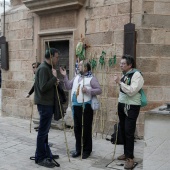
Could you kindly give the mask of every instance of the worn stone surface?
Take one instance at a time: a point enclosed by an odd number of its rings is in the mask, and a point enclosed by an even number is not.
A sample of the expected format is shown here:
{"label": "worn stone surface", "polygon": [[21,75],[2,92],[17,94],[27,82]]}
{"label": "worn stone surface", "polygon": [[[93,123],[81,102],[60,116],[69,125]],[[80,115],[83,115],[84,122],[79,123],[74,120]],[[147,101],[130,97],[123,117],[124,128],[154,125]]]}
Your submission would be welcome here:
{"label": "worn stone surface", "polygon": [[128,0],[105,0],[105,4],[104,2],[105,5],[110,5],[119,3],[128,2]]}
{"label": "worn stone surface", "polygon": [[161,2],[155,2],[154,7],[154,13],[157,14],[166,15],[170,15],[170,2],[165,2],[167,3],[163,2],[159,1]]}
{"label": "worn stone surface", "polygon": [[156,30],[156,29],[152,31],[151,39],[151,43],[154,44],[165,44],[165,39],[166,33],[165,35],[165,30],[160,29]]}
{"label": "worn stone surface", "polygon": [[149,14],[153,14],[154,12],[154,2],[152,1],[144,1],[143,4],[143,12]]}
{"label": "worn stone surface", "polygon": [[86,23],[86,32],[87,34],[92,33],[99,32],[99,26],[100,28],[99,24],[100,26],[100,20],[98,19],[94,19],[92,20],[87,20]]}
{"label": "worn stone surface", "polygon": [[[144,73],[147,72],[158,72],[159,68],[159,60],[157,60],[149,58],[145,59],[147,58],[137,58],[136,60],[137,64],[137,68]],[[147,63],[146,61],[147,59]]]}
{"label": "worn stone surface", "polygon": [[108,18],[104,19],[106,18],[102,19],[100,19],[99,28],[100,33],[101,32],[105,32],[109,30],[109,23],[110,23]]}
{"label": "worn stone surface", "polygon": [[147,92],[147,94],[148,100],[155,101],[159,101],[163,99],[163,89],[161,87],[157,88],[155,87],[151,87],[153,88],[149,88]]}
{"label": "worn stone surface", "polygon": [[87,43],[91,44],[95,46],[96,45],[102,45],[111,44],[113,42],[114,34],[110,31],[111,32],[102,33],[98,33],[87,35],[86,34],[86,39]]}
{"label": "worn stone surface", "polygon": [[128,23],[129,23],[129,16],[125,15],[118,15],[120,16],[112,17],[109,19],[111,20],[110,23],[111,21],[110,26],[110,30],[114,31],[115,30],[120,30],[124,29],[124,25]]}
{"label": "worn stone surface", "polygon": [[167,103],[169,103],[170,89],[170,88],[165,87],[164,89],[163,87],[163,100],[167,101]]}
{"label": "worn stone surface", "polygon": [[[0,169],[5,170],[23,170],[23,168],[26,170],[31,170],[29,169],[35,170],[40,169],[44,170],[47,169],[34,163],[36,162],[28,158],[35,155],[36,143],[37,132],[34,131],[33,127],[38,125],[32,124],[31,133],[30,132],[30,120],[26,120],[13,118],[9,117],[0,117],[1,128],[0,135],[0,147],[1,151],[0,156]],[[55,169],[60,170],[103,170],[108,170],[115,167],[113,166],[115,165],[109,164],[112,160],[113,156],[114,146],[111,142],[104,139],[105,135],[103,136],[104,138],[102,139],[102,135],[98,133],[97,136],[93,137],[93,150],[89,158],[85,160],[80,160],[80,157],[76,158],[72,158],[70,154],[70,163],[68,160],[64,136],[63,131],[58,130],[50,129],[49,136],[49,143],[53,143],[51,149],[53,154],[59,154],[60,158],[56,161],[62,166],[59,168],[55,167]],[[135,143],[135,157],[142,159],[143,155],[144,143],[142,140],[138,140]],[[67,128],[66,133],[68,144],[70,151],[73,151],[75,148],[75,138],[71,131]],[[123,151],[123,147],[121,145],[117,145],[116,150],[115,158],[120,155]],[[138,170],[142,170],[142,164],[137,165]],[[108,163],[110,168],[105,167]],[[110,134],[106,137],[110,138]]]}
{"label": "worn stone surface", "polygon": [[160,63],[159,72],[162,74],[166,74],[170,73],[170,72],[167,68],[169,67],[170,61],[169,59],[164,59],[160,60],[160,61],[159,65]]}
{"label": "worn stone surface", "polygon": [[170,74],[162,74],[152,73],[154,74],[149,73],[145,73],[144,75],[145,83],[146,86],[152,86],[150,87],[155,86],[169,86],[170,79],[168,75]]}
{"label": "worn stone surface", "polygon": [[124,32],[122,31],[115,31],[114,34],[114,41],[115,39],[114,43],[116,43],[119,44],[117,43],[123,44],[124,42]]}
{"label": "worn stone surface", "polygon": [[128,2],[124,3],[121,3],[117,5],[118,14],[123,14],[130,13],[130,3]]}
{"label": "worn stone surface", "polygon": [[76,23],[76,12],[74,11],[70,11],[72,12],[61,13],[45,15],[42,15],[40,18],[40,29],[43,30],[51,29],[62,28],[74,28]]}
{"label": "worn stone surface", "polygon": [[137,39],[137,43],[151,43],[151,38],[152,30],[150,29],[141,29],[137,30],[137,37],[138,35]]}
{"label": "worn stone surface", "polygon": [[90,6],[92,7],[103,6],[105,1],[106,0],[92,0],[94,1],[90,1]]}
{"label": "worn stone surface", "polygon": [[143,22],[142,20],[143,26],[153,28],[168,28],[169,30],[170,26],[170,19],[169,15],[160,15],[148,14],[144,14],[143,17]]}
{"label": "worn stone surface", "polygon": [[160,55],[162,57],[169,57],[170,50],[169,46],[170,47],[169,45],[161,45],[155,44],[157,45],[153,44],[137,44],[137,56],[144,57],[153,57],[157,58],[158,57],[159,59]]}
{"label": "worn stone surface", "polygon": [[[25,120],[7,117],[0,117],[1,130],[0,134],[0,147],[1,151],[0,156],[0,169],[5,170],[23,170],[23,166],[25,170],[33,169],[31,170],[42,169],[46,169],[35,164],[35,162],[29,159],[30,156],[34,156],[36,147],[36,140],[37,132],[35,132],[33,128],[34,124],[32,124],[31,133],[30,132],[30,120]],[[72,170],[88,170],[86,169],[93,170],[108,170],[111,168],[106,168],[106,165],[112,160],[114,148],[114,145],[102,138],[102,136],[98,133],[93,139],[93,151],[91,155],[88,159],[80,161],[80,157],[76,158],[70,158],[71,162],[68,161],[66,147],[64,141],[64,136],[63,131],[51,129],[49,133],[49,142],[53,144],[51,148],[53,154],[59,154],[60,158],[56,161],[62,166],[59,168],[54,168],[60,170],[60,169],[65,170],[71,169]],[[142,140],[138,140],[135,143],[135,154],[138,158],[142,159],[143,155],[143,150],[144,146]],[[75,139],[72,133],[68,128],[66,133],[68,144],[70,151],[74,150],[75,146]],[[118,145],[116,148],[115,158],[121,154],[123,150],[122,146]],[[143,167],[137,166],[140,170]],[[110,136],[108,134],[108,139]],[[111,164],[110,165],[112,168]]]}
{"label": "worn stone surface", "polygon": [[[166,169],[168,170],[170,166],[168,156],[169,158],[169,146],[170,138],[169,134],[167,130],[170,128],[169,125],[170,115],[168,114],[164,115],[164,113],[161,114],[160,111],[158,114],[158,109],[154,109],[153,111],[152,109],[152,113],[147,113],[145,119],[145,139],[146,145],[145,143],[144,156],[143,169],[146,170],[148,169],[148,166],[150,170],[159,169],[163,170]],[[153,130],[154,128],[154,132]]]}
{"label": "worn stone surface", "polygon": [[87,9],[86,18],[87,19],[103,18],[110,18],[108,17],[117,15],[117,7],[116,5],[113,5],[109,6],[104,6],[100,7],[92,8]]}

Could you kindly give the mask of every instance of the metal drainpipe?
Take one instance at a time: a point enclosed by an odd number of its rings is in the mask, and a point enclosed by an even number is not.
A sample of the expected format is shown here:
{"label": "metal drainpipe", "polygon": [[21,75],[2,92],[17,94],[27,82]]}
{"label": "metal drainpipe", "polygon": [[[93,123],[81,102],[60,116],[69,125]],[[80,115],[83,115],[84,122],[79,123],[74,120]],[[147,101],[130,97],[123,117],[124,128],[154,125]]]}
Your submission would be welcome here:
{"label": "metal drainpipe", "polygon": [[5,38],[5,0],[4,1],[4,24],[3,27],[4,25],[3,35]]}
{"label": "metal drainpipe", "polygon": [[132,14],[132,0],[130,0],[130,22],[131,24]]}

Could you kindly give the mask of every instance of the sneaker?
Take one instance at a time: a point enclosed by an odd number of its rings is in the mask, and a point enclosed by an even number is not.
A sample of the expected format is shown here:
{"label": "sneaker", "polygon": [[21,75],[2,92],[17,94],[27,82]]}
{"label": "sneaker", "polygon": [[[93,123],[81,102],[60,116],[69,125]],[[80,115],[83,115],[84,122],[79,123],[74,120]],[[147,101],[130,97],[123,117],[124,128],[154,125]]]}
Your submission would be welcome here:
{"label": "sneaker", "polygon": [[47,158],[43,159],[43,160],[38,162],[38,165],[43,166],[49,168],[54,168],[55,166],[55,164],[51,161],[48,159]]}
{"label": "sneaker", "polygon": [[125,169],[132,169],[134,166],[134,160],[129,158],[127,158],[124,166]]}
{"label": "sneaker", "polygon": [[120,156],[116,159],[121,160],[126,160],[126,158],[125,154],[124,154]]}

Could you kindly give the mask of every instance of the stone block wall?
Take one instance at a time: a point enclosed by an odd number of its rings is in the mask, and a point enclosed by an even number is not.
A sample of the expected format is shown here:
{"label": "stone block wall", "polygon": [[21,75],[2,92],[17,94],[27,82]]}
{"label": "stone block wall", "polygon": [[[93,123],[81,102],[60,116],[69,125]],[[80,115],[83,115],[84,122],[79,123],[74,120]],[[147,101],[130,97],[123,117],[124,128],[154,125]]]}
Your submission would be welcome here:
{"label": "stone block wall", "polygon": [[170,63],[170,58],[169,60],[170,52],[170,1],[166,0],[162,0],[152,1],[145,0],[143,3],[142,29],[140,31],[137,48],[137,56],[141,56],[137,63],[139,68],[143,71],[145,79],[145,85],[147,93],[148,98],[150,103],[146,109],[149,110],[166,103],[169,102],[170,95],[169,90],[170,84],[169,75],[169,71],[168,67]]}
{"label": "stone block wall", "polygon": [[155,1],[145,0],[143,1],[142,10],[141,26],[137,30],[138,34],[137,45],[137,66],[143,73],[145,81],[145,85],[144,89],[145,89],[149,102],[148,106],[144,108],[143,112],[144,111],[150,110],[169,102],[170,100],[170,95],[169,90],[170,86],[169,71],[168,67],[170,62],[169,55],[170,57],[170,1],[166,0],[159,0]]}
{"label": "stone block wall", "polygon": [[33,40],[33,14],[29,12],[27,8],[23,5],[16,4],[18,5],[6,13],[6,20],[5,27],[6,25],[5,33],[6,39],[8,43],[9,47],[9,71],[2,70],[2,115],[6,116],[7,115],[24,118],[29,118],[33,108],[32,105],[32,100],[25,98],[26,95],[32,87],[33,83],[34,76],[32,70],[32,63],[36,61],[35,56],[33,52],[34,41]]}
{"label": "stone block wall", "polygon": [[[98,65],[94,72],[96,75],[102,88],[103,92],[100,98],[101,106],[101,110],[95,114],[95,118],[98,123],[98,128],[96,125],[96,130],[106,133],[110,130],[111,134],[113,126],[117,119],[116,112],[117,114],[117,100],[119,91],[119,87],[117,87],[113,80],[114,74],[116,73],[121,75],[121,71],[119,65],[120,59],[123,53],[124,35],[124,25],[129,23],[130,19],[129,14],[130,8],[130,4],[128,0],[95,0],[93,1],[91,0],[88,7],[86,11],[86,42],[91,46],[87,50],[87,55],[89,59],[94,58],[98,61]],[[141,21],[140,21],[142,9],[142,0],[134,0],[132,10],[132,22],[136,24],[136,28],[137,27],[141,26]],[[144,115],[145,114],[141,113],[138,120],[138,135],[141,136],[143,135],[143,125]],[[106,62],[105,67],[101,67],[99,63],[99,58],[103,50],[106,52],[106,56],[105,61]],[[117,59],[117,64],[112,67],[109,67],[108,62],[109,58],[113,57],[116,53]]]}
{"label": "stone block wall", "polygon": [[[169,101],[170,95],[169,91],[170,81],[168,76],[169,72],[168,65],[169,65],[170,45],[169,41],[170,37],[169,30],[170,24],[169,20],[170,8],[170,2],[166,0],[155,1],[145,0],[134,0],[132,3],[132,23],[135,23],[137,35],[136,58],[136,64],[138,69],[142,71],[145,81],[144,89],[147,95],[149,102],[148,107],[142,108],[137,123],[137,132],[138,136],[143,136],[144,120],[145,111],[152,109]],[[123,41],[124,37],[123,33],[124,25],[129,22],[129,16],[130,4],[128,0],[95,0],[90,2],[86,12],[86,39],[91,47],[87,51],[88,58],[96,58],[98,61],[103,49],[106,53],[106,63],[108,59],[115,54],[117,55],[117,65],[108,70],[107,63],[105,68],[101,69],[100,66],[94,71],[103,89],[103,93],[100,99],[103,104],[103,112],[107,114],[105,122],[111,121],[115,122],[116,104],[116,89],[115,84],[113,81],[113,75],[116,73],[120,74],[119,64],[120,58],[123,53]],[[97,113],[99,122],[103,113]]]}
{"label": "stone block wall", "polygon": [[[129,14],[130,8],[130,0],[86,0],[85,6],[78,11],[69,11],[61,13],[51,14],[45,15],[40,17],[40,23],[39,28],[35,30],[47,32],[58,30],[73,29],[72,49],[74,50],[77,43],[80,38],[81,34],[86,37],[86,43],[91,46],[87,50],[86,54],[89,59],[94,58],[98,61],[102,51],[106,51],[106,64],[104,68],[98,65],[94,72],[98,79],[103,91],[103,93],[100,98],[102,109],[96,114],[99,131],[107,133],[110,125],[113,125],[116,120],[117,103],[118,89],[113,81],[113,77],[115,73],[122,75],[119,66],[120,59],[123,53],[124,35],[124,25],[130,22]],[[137,123],[137,132],[138,136],[143,136],[144,122],[144,118],[145,112],[163,104],[169,102],[170,94],[170,81],[169,74],[170,72],[168,68],[170,61],[169,57],[170,53],[170,4],[169,0],[159,0],[155,1],[151,0],[133,0],[132,5],[132,23],[135,23],[137,35],[136,54],[136,64],[138,69],[142,71],[145,81],[144,89],[147,95],[149,102],[148,107],[142,108]],[[6,14],[6,36],[9,43],[9,47],[10,67],[9,71],[2,71],[2,108],[4,112],[4,115],[19,116],[23,118],[28,118],[32,110],[32,100],[24,98],[24,95],[28,92],[32,85],[33,81],[33,74],[31,68],[31,63],[35,61],[35,48],[37,41],[33,36],[38,37],[38,32],[34,32],[34,15],[23,5],[19,5],[21,1],[19,0],[13,0],[13,5],[18,5]],[[108,67],[108,62],[109,58],[116,54],[118,63],[111,68]]]}

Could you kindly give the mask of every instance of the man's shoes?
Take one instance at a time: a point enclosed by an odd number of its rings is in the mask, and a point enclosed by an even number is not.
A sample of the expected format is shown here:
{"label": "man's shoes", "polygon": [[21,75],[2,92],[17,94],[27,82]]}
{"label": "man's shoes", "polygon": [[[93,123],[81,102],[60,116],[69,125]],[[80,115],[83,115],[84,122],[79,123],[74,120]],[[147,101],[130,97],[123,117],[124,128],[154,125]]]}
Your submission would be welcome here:
{"label": "man's shoes", "polygon": [[125,169],[132,169],[134,166],[134,160],[129,158],[127,158],[124,166]]}
{"label": "man's shoes", "polygon": [[44,159],[43,160],[38,162],[38,165],[43,166],[49,168],[54,168],[56,166],[53,162],[46,158]]}
{"label": "man's shoes", "polygon": [[79,152],[75,151],[72,155],[73,158],[75,158],[81,155],[81,152]]}
{"label": "man's shoes", "polygon": [[116,159],[121,160],[126,160],[126,158],[125,154],[124,154],[120,156]]}
{"label": "man's shoes", "polygon": [[59,159],[59,155],[52,155],[52,158],[55,159]]}
{"label": "man's shoes", "polygon": [[91,155],[89,154],[83,154],[82,157],[82,159],[86,159]]}

